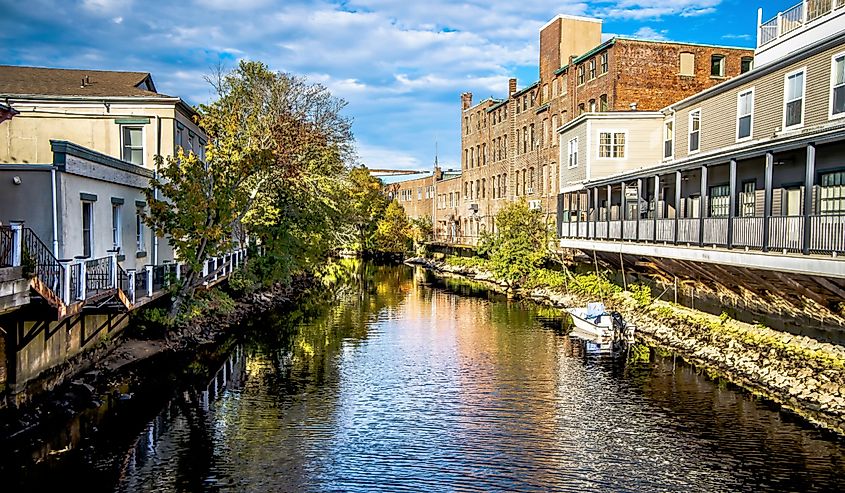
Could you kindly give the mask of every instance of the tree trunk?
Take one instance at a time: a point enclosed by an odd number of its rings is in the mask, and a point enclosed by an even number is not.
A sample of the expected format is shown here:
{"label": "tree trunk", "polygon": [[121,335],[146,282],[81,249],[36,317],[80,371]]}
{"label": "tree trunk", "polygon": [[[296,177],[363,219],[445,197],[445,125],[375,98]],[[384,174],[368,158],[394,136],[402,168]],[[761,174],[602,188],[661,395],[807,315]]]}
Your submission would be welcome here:
{"label": "tree trunk", "polygon": [[186,281],[181,285],[179,290],[175,295],[168,314],[170,319],[175,319],[179,314],[184,304],[192,296],[195,287],[194,285],[196,281],[196,273],[191,267],[183,280]]}

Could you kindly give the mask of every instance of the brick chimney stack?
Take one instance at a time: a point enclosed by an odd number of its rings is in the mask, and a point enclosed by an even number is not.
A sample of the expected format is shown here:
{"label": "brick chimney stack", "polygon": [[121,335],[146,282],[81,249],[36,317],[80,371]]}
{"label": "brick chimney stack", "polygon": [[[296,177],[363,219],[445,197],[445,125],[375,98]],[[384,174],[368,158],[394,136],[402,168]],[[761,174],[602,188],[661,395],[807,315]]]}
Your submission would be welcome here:
{"label": "brick chimney stack", "polygon": [[473,96],[471,92],[466,92],[461,94],[461,96],[462,110],[466,110],[469,109],[472,105],[472,100]]}
{"label": "brick chimney stack", "polygon": [[508,95],[510,98],[513,94],[517,92],[517,79],[515,78],[510,78],[509,80],[508,91]]}

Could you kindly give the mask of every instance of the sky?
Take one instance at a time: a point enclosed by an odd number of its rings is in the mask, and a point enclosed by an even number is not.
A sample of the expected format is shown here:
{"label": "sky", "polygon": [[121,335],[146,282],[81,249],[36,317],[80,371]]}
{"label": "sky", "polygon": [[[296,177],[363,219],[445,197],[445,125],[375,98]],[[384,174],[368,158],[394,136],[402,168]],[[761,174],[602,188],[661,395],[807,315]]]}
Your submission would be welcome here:
{"label": "sky", "polygon": [[471,91],[475,100],[506,95],[508,77],[517,77],[520,89],[538,80],[539,28],[558,13],[603,18],[603,38],[619,35],[754,48],[758,6],[764,6],[765,20],[799,2],[795,0],[662,0],[542,1],[476,0],[462,3],[449,0],[35,0],[0,0],[0,64],[107,70],[143,71],[152,73],[158,90],[196,104],[207,102],[213,94],[203,77],[219,64],[232,69],[241,59],[260,60],[275,70],[303,75],[311,82],[324,84],[333,94],[349,102],[344,114],[352,119],[359,161],[372,168],[431,169],[436,153],[443,168],[460,168],[460,93]]}

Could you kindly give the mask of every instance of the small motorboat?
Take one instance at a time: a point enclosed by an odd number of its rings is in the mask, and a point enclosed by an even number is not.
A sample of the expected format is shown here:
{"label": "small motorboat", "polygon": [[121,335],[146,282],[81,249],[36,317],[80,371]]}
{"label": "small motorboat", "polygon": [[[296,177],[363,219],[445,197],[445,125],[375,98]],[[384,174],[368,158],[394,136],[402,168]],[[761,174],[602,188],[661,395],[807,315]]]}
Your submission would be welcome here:
{"label": "small motorboat", "polygon": [[624,344],[634,342],[635,326],[627,324],[618,312],[607,312],[602,302],[589,303],[587,307],[579,307],[567,309],[572,318],[574,327],[571,334],[598,345],[599,352],[609,352],[619,348]]}

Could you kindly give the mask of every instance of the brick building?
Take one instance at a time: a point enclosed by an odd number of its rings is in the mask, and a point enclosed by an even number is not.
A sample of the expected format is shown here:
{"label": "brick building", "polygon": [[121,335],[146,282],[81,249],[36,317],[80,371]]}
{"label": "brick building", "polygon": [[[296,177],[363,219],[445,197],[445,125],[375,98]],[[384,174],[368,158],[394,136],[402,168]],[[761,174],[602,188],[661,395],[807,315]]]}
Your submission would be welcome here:
{"label": "brick building", "polygon": [[[539,81],[517,91],[517,79],[510,79],[506,99],[489,98],[474,104],[470,93],[461,94],[462,172],[459,204],[452,214],[461,237],[471,244],[483,231],[495,231],[494,216],[507,201],[525,199],[531,207],[544,211],[550,223],[554,221],[558,206],[560,153],[556,129],[583,114],[622,111],[656,111],[751,69],[753,62],[753,50],[738,48],[617,37],[601,42],[601,20],[560,15],[551,20],[540,30]],[[438,212],[437,225],[447,224]]]}

